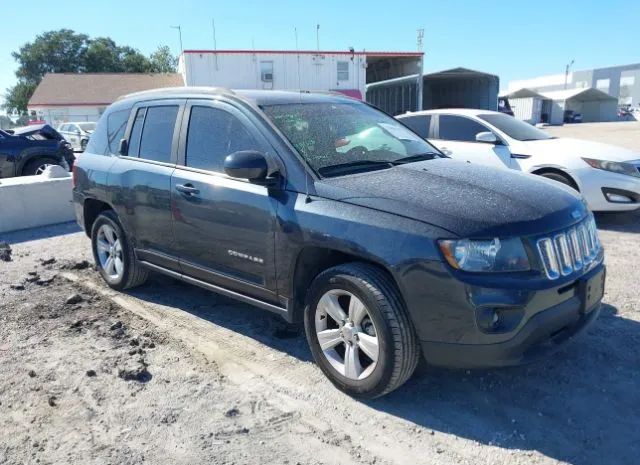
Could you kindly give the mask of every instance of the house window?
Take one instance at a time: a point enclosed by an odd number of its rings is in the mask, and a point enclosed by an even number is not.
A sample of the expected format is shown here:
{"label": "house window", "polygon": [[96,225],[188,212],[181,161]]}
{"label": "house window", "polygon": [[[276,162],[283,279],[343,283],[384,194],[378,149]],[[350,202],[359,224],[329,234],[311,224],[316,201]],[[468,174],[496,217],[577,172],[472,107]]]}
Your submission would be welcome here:
{"label": "house window", "polygon": [[338,61],[337,64],[337,80],[340,81],[348,81],[349,79],[349,62],[347,61]]}
{"label": "house window", "polygon": [[585,88],[589,85],[587,85],[587,81],[576,81],[575,86],[577,88]]}
{"label": "house window", "polygon": [[261,75],[261,81],[267,83],[272,83],[273,81],[273,61],[261,61],[260,63]]}

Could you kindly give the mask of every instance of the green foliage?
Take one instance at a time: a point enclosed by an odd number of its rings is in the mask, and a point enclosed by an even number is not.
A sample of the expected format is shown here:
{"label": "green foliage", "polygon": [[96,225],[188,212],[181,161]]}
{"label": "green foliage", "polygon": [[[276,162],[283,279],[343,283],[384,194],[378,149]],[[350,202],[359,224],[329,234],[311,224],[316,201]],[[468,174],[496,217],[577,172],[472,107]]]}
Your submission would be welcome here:
{"label": "green foliage", "polygon": [[56,31],[49,31],[37,36],[34,41],[25,44],[16,52],[11,54],[19,64],[16,74],[19,83],[7,90],[3,107],[10,112],[24,113],[29,99],[38,84],[46,73],[61,73],[66,72],[79,73],[106,72],[123,73],[176,72],[178,58],[173,56],[168,46],[161,46],[148,57],[130,46],[118,46],[111,38],[103,37],[92,39],[85,34],[80,34],[68,29],[63,29]]}
{"label": "green foliage", "polygon": [[36,85],[46,73],[79,72],[84,71],[84,62],[88,41],[88,36],[84,34],[77,34],[73,31],[68,29],[62,29],[58,31],[50,31],[37,36],[35,40],[22,46],[19,51],[12,53],[13,58],[20,63],[16,75],[19,81]]}
{"label": "green foliage", "polygon": [[37,85],[38,84],[24,81],[19,81],[16,85],[8,89],[5,97],[5,101],[2,107],[9,113],[26,114],[27,110],[27,104]]}
{"label": "green foliage", "polygon": [[172,55],[169,47],[165,45],[157,47],[157,50],[150,55],[150,59],[152,72],[161,73],[173,73],[177,71],[178,61],[178,57]]}

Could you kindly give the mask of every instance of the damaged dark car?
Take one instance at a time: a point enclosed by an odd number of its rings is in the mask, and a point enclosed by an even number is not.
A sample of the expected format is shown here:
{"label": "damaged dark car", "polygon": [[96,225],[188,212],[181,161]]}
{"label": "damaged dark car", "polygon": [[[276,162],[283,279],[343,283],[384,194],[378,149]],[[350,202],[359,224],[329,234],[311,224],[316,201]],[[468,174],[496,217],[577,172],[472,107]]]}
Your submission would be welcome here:
{"label": "damaged dark car", "polygon": [[0,130],[0,178],[35,175],[40,174],[50,165],[59,165],[69,171],[75,159],[71,146],[55,129],[46,124],[42,124],[7,130]]}

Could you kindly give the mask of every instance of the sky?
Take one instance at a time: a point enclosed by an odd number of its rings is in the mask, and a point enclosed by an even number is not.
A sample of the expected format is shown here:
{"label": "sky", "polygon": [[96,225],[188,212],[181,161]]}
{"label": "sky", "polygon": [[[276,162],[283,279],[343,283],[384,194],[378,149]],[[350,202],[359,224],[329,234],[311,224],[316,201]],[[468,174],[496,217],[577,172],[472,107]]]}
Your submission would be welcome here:
{"label": "sky", "polygon": [[567,63],[575,59],[575,70],[640,62],[640,1],[636,0],[445,0],[317,0],[313,1],[257,0],[214,1],[194,0],[164,1],[131,0],[73,1],[29,0],[22,8],[13,0],[0,0],[3,22],[0,32],[0,96],[15,82],[16,63],[10,54],[42,32],[64,28],[87,34],[92,37],[109,36],[120,45],[129,45],[148,55],[160,45],[169,45],[176,54],[180,51],[178,31],[169,26],[181,25],[184,49],[213,49],[212,19],[215,19],[218,49],[295,49],[294,27],[298,30],[299,49],[316,49],[316,25],[320,24],[320,48],[326,50],[345,50],[352,46],[357,50],[396,51],[416,51],[416,30],[424,28],[425,73],[460,66],[492,73],[500,77],[502,89],[506,89],[508,81],[564,72]]}

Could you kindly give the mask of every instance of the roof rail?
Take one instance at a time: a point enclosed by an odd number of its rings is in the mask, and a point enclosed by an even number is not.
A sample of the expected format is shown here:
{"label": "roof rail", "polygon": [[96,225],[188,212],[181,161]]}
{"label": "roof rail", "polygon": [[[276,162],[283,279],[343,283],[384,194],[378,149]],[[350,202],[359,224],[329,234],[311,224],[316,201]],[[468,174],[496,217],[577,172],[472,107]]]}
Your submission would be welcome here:
{"label": "roof rail", "polygon": [[180,87],[169,87],[146,90],[132,93],[121,96],[116,100],[118,101],[135,97],[148,97],[169,95],[178,93],[184,95],[210,94],[211,95],[232,95],[235,93],[231,90],[223,87],[204,87],[206,86],[196,87],[182,86]]}

